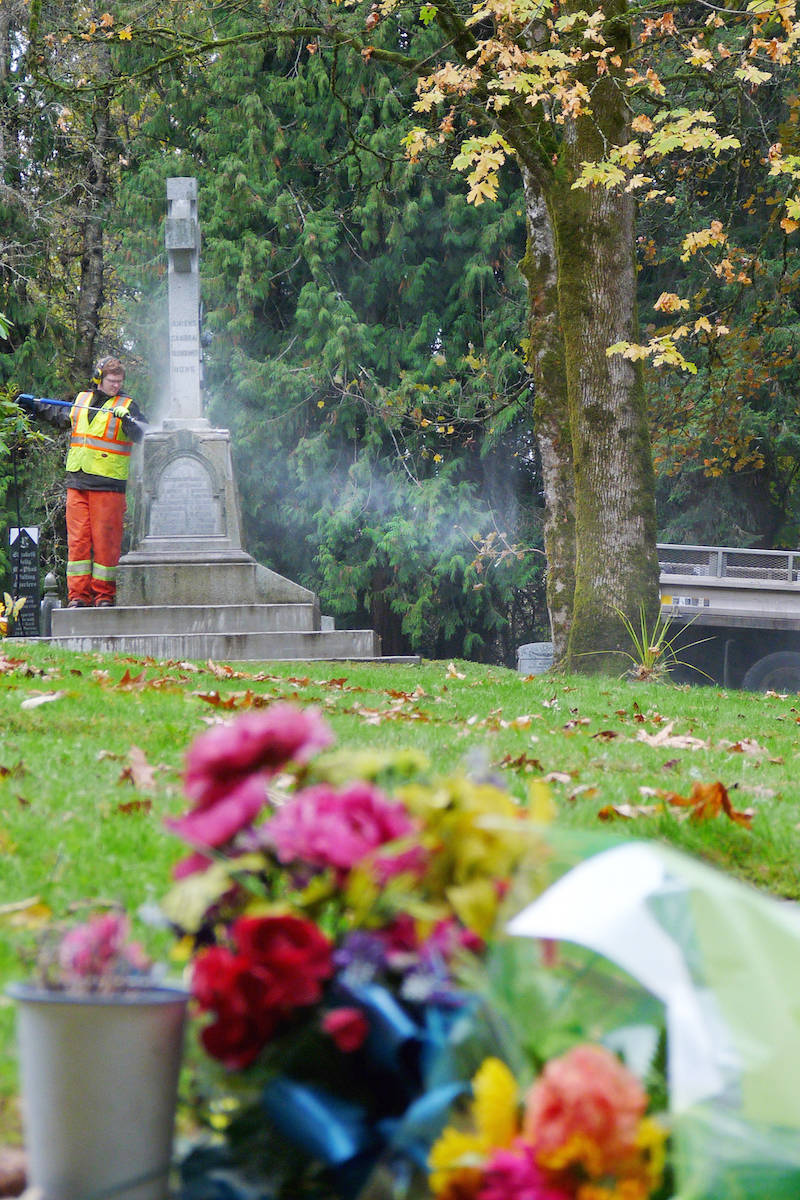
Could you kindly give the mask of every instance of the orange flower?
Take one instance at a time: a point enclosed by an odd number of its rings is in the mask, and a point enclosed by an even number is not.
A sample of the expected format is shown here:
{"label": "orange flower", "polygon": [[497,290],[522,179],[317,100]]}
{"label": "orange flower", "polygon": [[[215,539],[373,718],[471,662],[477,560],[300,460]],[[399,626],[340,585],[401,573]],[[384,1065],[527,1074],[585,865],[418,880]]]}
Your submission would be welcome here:
{"label": "orange flower", "polygon": [[582,1045],[549,1062],[527,1095],[523,1125],[525,1139],[536,1149],[538,1161],[552,1169],[561,1169],[579,1163],[590,1176],[597,1178],[625,1162],[636,1148],[639,1123],[647,1106],[647,1094],[637,1079],[612,1053],[600,1046]]}

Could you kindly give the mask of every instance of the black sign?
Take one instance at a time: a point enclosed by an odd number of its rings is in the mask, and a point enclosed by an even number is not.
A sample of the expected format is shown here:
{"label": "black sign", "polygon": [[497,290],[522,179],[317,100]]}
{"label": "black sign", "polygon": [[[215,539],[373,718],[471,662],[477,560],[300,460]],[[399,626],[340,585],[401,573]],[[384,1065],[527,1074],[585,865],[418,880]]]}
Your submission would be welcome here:
{"label": "black sign", "polygon": [[10,528],[9,537],[11,560],[11,581],[9,590],[13,601],[25,596],[25,602],[16,619],[9,627],[9,635],[14,636],[39,637],[40,580],[39,582],[39,527],[26,527],[21,529]]}

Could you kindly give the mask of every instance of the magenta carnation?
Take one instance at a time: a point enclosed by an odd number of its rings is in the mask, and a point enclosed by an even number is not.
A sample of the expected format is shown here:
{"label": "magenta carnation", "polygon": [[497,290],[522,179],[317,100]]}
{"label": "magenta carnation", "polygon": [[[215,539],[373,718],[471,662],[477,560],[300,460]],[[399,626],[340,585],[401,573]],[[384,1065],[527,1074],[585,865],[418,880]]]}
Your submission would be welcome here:
{"label": "magenta carnation", "polygon": [[416,827],[401,804],[389,802],[377,788],[365,782],[354,782],[338,792],[326,784],[313,786],[295,794],[264,826],[264,832],[283,862],[302,861],[322,868],[331,867],[341,872],[347,872],[378,847],[413,833]]}
{"label": "magenta carnation", "polygon": [[[213,847],[224,845],[243,829],[249,827],[266,804],[268,799],[265,780],[257,774],[245,779],[211,806],[196,808],[179,818],[165,818],[165,825],[191,845]],[[189,874],[192,870],[181,873]],[[193,869],[201,869],[201,865]]]}
{"label": "magenta carnation", "polygon": [[233,721],[213,727],[195,739],[187,754],[184,781],[186,794],[199,809],[212,806],[240,784],[245,778],[254,774],[273,775],[289,762],[304,763],[333,740],[329,727],[315,708],[301,709],[287,703],[275,702],[267,710],[247,712]]}
{"label": "magenta carnation", "polygon": [[571,1193],[554,1184],[536,1163],[532,1148],[518,1143],[513,1149],[502,1149],[495,1152],[485,1168],[481,1187],[476,1200],[571,1200]]}

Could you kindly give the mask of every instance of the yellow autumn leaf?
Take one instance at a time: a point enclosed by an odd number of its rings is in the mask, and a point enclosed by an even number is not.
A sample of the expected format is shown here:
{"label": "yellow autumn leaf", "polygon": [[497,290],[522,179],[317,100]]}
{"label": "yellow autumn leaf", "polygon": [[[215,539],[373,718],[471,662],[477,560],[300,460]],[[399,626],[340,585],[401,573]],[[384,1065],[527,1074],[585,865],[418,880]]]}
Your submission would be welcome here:
{"label": "yellow autumn leaf", "polygon": [[680,297],[674,293],[662,292],[653,305],[654,310],[670,313],[676,312],[682,309],[688,309],[689,305],[689,301]]}

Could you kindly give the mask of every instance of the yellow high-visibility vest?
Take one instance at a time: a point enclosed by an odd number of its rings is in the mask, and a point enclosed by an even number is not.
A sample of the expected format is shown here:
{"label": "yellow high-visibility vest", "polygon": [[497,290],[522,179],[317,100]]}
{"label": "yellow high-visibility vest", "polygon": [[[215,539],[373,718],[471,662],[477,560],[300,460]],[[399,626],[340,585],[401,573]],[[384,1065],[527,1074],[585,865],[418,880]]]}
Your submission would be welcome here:
{"label": "yellow high-visibility vest", "polygon": [[70,411],[72,434],[65,464],[67,471],[80,471],[117,480],[127,480],[132,443],[123,433],[121,420],[113,415],[113,408],[123,407],[127,410],[132,402],[130,397],[122,395],[109,398],[89,421],[89,406],[94,397],[93,392],[80,392]]}

